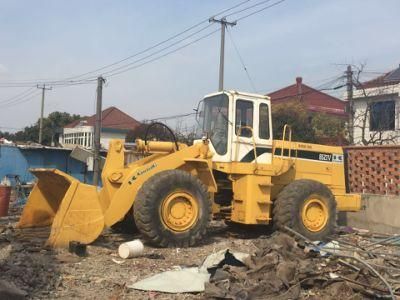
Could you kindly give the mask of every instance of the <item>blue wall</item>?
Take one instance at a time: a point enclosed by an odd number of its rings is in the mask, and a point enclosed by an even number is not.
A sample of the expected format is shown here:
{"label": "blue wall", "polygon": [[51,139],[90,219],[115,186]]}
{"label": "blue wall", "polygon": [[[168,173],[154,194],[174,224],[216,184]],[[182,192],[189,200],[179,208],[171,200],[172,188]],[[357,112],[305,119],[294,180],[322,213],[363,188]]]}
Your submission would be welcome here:
{"label": "blue wall", "polygon": [[69,174],[82,182],[92,183],[92,172],[85,172],[85,164],[70,157],[71,150],[52,148],[54,149],[44,148],[19,148],[15,146],[4,145],[0,145],[0,180],[2,180],[5,176],[10,174],[15,175],[19,175],[22,182],[29,182],[34,180],[34,176],[27,170],[30,168],[56,168],[64,172]]}

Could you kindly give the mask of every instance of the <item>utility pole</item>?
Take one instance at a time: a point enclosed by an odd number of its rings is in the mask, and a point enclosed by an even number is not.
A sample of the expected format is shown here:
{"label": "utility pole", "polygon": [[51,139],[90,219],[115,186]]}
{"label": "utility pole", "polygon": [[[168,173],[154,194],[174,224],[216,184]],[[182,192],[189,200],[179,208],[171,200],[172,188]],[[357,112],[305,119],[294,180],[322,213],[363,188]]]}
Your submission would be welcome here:
{"label": "utility pole", "polygon": [[209,19],[209,22],[218,23],[222,24],[221,25],[221,35],[220,56],[219,77],[219,91],[223,91],[224,81],[224,63],[225,43],[225,30],[227,25],[228,25],[232,27],[236,25],[237,24],[236,20],[235,22],[228,22],[225,17],[224,17],[219,20],[218,20],[213,17]]}
{"label": "utility pole", "polygon": [[39,124],[39,141],[38,139],[39,144],[42,144],[43,132],[43,125],[44,109],[45,91],[46,90],[50,90],[53,88],[46,88],[45,84],[43,84],[43,86],[36,85],[38,89],[42,89],[41,107],[41,112]]}
{"label": "utility pole", "polygon": [[101,76],[97,78],[97,92],[96,111],[96,115],[94,131],[94,140],[93,171],[93,185],[98,186],[100,175],[100,150],[101,146],[100,141],[101,134],[102,106],[102,95],[103,83],[106,81]]}
{"label": "utility pole", "polygon": [[346,73],[347,81],[347,91],[348,111],[349,117],[348,121],[349,139],[350,144],[354,144],[354,119],[353,98],[353,72],[350,64],[349,66],[348,64]]}

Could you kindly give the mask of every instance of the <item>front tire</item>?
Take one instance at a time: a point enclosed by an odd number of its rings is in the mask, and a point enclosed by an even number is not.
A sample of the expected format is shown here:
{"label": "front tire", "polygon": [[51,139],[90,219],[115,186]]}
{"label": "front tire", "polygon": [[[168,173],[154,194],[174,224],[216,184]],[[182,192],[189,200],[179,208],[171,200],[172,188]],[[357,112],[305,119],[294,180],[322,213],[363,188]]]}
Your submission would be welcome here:
{"label": "front tire", "polygon": [[274,227],[279,230],[285,231],[285,225],[312,240],[323,240],[333,233],[336,225],[336,202],[334,196],[329,188],[325,185],[317,181],[305,179],[301,179],[293,182],[285,186],[274,201],[273,216]]}
{"label": "front tire", "polygon": [[154,245],[164,247],[184,247],[193,246],[205,236],[208,225],[211,219],[211,201],[207,193],[207,189],[201,181],[187,172],[180,170],[167,170],[154,175],[143,184],[138,193],[134,203],[134,217],[136,225],[143,236]]}

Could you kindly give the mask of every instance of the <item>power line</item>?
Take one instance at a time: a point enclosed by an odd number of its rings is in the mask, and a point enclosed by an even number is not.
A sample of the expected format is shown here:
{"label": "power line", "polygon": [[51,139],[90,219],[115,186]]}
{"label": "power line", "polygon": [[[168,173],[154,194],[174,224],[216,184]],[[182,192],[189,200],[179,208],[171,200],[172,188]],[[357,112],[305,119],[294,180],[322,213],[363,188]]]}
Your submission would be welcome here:
{"label": "power line", "polygon": [[171,54],[176,52],[193,44],[212,35],[218,31],[220,30],[218,29],[217,29],[213,31],[205,35],[204,35],[197,39],[193,41],[168,52],[162,55],[156,57],[152,59],[138,65],[127,68],[117,72],[112,73],[106,76],[109,78],[126,72],[140,67],[160,59]]}
{"label": "power line", "polygon": [[265,10],[273,7],[280,4],[281,3],[285,1],[286,0],[281,0],[279,1],[278,1],[261,9],[255,11],[248,14],[237,19],[237,21],[239,21],[249,17],[253,15],[261,12]]}
{"label": "power line", "polygon": [[24,98],[20,99],[17,101],[10,103],[4,104],[0,104],[0,108],[8,108],[19,104],[24,103],[28,101],[41,94],[41,92],[37,92],[39,93],[36,93],[27,98]]}
{"label": "power line", "polygon": [[[98,72],[113,66],[117,65],[130,59],[136,57],[149,51],[178,37],[198,27],[209,20],[209,18],[207,18],[197,23],[178,33],[168,38],[149,47],[120,60],[115,62],[85,73],[81,74],[80,75],[68,78],[67,79],[83,77],[83,76]],[[245,0],[233,6],[223,10],[213,16],[217,16],[236,8],[252,0]],[[203,29],[198,31],[199,32],[205,29],[204,27]],[[189,37],[193,36],[193,34],[192,33]]]}
{"label": "power line", "polygon": [[0,107],[13,106],[15,104],[19,104],[20,102],[23,103],[25,99],[35,93],[37,91],[31,91],[31,92],[25,95],[8,102],[0,103]]}
{"label": "power line", "polygon": [[[143,60],[144,58],[138,60],[127,65],[121,66],[113,70],[102,73],[109,77],[123,73],[132,70],[159,59],[162,57],[166,56],[186,47],[212,34],[217,31],[213,31],[205,36],[203,36],[196,40],[190,43],[176,49],[172,51],[168,52],[161,56],[154,59],[148,61],[142,64],[128,68],[127,67]],[[241,20],[279,4],[286,0],[280,0],[270,5],[258,10],[253,12],[238,19]],[[160,53],[164,50],[172,47],[192,36],[196,34],[192,34],[187,37],[180,40],[155,52],[154,54]],[[207,26],[197,31],[198,32],[202,31],[208,28]],[[264,0],[256,5],[258,5],[268,2]],[[120,72],[115,72],[119,70],[123,70]],[[150,57],[153,55],[149,55],[146,57]],[[250,6],[254,8],[254,5]],[[231,10],[228,9],[224,11]],[[242,4],[246,2],[240,3]]]}
{"label": "power line", "polygon": [[250,9],[258,6],[271,1],[272,0],[263,0],[265,1],[261,1],[253,5],[249,6],[237,11],[235,11],[225,16],[226,17],[232,16],[233,15],[238,14],[242,12],[246,11]]}
{"label": "power line", "polygon": [[5,100],[0,101],[0,105],[1,104],[12,102],[19,99],[20,98],[22,98],[26,96],[26,94],[29,94],[36,90],[34,89],[36,88],[32,87],[25,90],[21,93],[19,93],[16,95],[12,97]]}
{"label": "power line", "polygon": [[[96,72],[108,69],[111,67],[116,66],[135,57],[145,53],[182,35],[198,27],[209,20],[209,17],[172,36],[154,45],[136,53],[118,61],[85,73],[59,80],[44,81],[40,80],[5,82],[0,82],[0,87],[32,87],[38,83],[50,85],[68,86],[81,84],[85,84],[89,81],[96,81],[95,77],[89,77],[85,79],[73,80]],[[206,29],[206,26],[195,33],[193,33],[177,42],[153,53],[153,54],[140,59],[107,71],[105,74],[110,74],[107,76],[114,76],[139,67],[154,61],[188,46],[206,37],[205,35],[195,41],[178,48],[154,59],[145,62],[145,63],[135,66],[133,65],[135,64],[176,45],[185,40]],[[237,20],[241,20],[262,11],[279,4],[286,0],[281,0],[270,5],[246,15]],[[245,0],[233,6],[223,10],[213,16],[217,16],[234,9],[252,0]],[[236,14],[247,10],[268,2],[265,0],[255,4],[234,12]]]}
{"label": "power line", "polygon": [[252,88],[255,93],[257,93],[257,90],[253,81],[250,75],[242,57],[235,42],[234,43],[233,37],[231,31],[227,28],[230,39],[233,45],[242,66],[244,70]]}
{"label": "power line", "polygon": [[66,81],[52,81],[42,82],[36,81],[38,82],[21,83],[23,82],[8,83],[0,82],[0,88],[9,88],[28,87],[32,87],[30,88],[36,87],[37,84],[41,84],[40,85],[44,84],[52,86],[70,86],[86,84],[90,84],[95,82],[95,79],[84,79],[86,80]]}
{"label": "power line", "polygon": [[160,49],[148,55],[129,63],[106,72],[102,74],[106,76],[109,74],[125,68],[145,60],[170,48],[188,39],[209,28],[213,24],[208,24],[208,25],[196,31],[188,36]]}
{"label": "power line", "polygon": [[[13,85],[17,83],[21,83],[25,85],[31,83],[34,85],[39,84],[37,83],[44,84],[53,85],[53,83],[64,83],[70,81],[71,79],[75,79],[104,70],[122,63],[147,52],[161,45],[173,40],[178,37],[198,27],[202,24],[208,22],[209,18],[208,18],[201,21],[170,37],[147,48],[117,61],[104,66],[84,73],[59,80],[47,80],[45,81],[41,79],[26,80],[17,82],[2,82],[4,83]],[[252,0],[246,0],[238,3],[228,8],[218,12],[213,16],[218,16],[238,7]],[[92,76],[88,78],[93,79]],[[111,72],[116,70],[111,70]]]}

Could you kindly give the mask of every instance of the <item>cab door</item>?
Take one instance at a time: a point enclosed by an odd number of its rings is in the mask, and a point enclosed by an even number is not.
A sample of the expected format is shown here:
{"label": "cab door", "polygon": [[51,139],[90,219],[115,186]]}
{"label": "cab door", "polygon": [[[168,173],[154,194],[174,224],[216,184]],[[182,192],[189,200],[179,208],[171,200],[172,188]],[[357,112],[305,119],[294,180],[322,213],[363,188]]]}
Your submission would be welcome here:
{"label": "cab door", "polygon": [[260,99],[243,95],[237,95],[234,100],[234,120],[232,138],[232,155],[231,157],[232,161],[254,163],[256,158],[257,163],[271,163],[272,159],[272,141],[270,111],[270,102],[266,99]]}

